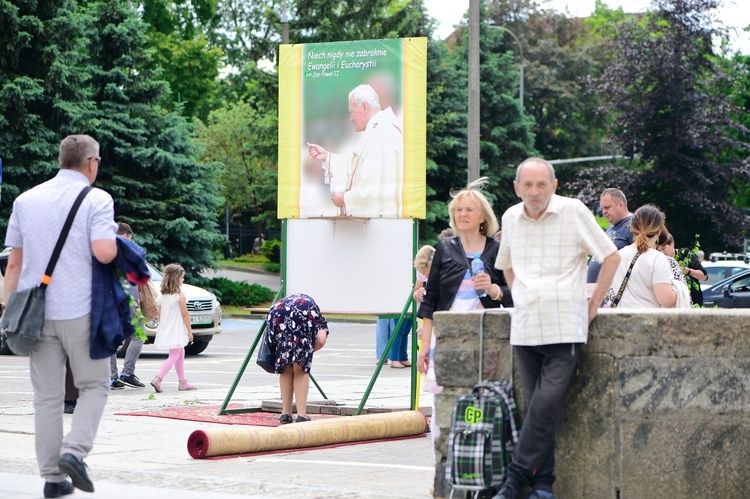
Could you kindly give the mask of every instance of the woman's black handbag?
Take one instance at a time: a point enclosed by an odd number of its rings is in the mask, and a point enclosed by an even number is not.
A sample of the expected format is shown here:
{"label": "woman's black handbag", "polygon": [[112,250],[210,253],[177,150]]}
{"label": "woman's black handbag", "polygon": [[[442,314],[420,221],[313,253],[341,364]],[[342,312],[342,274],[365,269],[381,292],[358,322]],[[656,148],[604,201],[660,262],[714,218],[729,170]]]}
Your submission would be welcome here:
{"label": "woman's black handbag", "polygon": [[12,292],[6,304],[0,327],[10,349],[17,355],[29,355],[39,341],[44,323],[45,301],[45,290],[50,281],[53,270],[56,264],[76,214],[84,198],[93,187],[89,186],[82,190],[72,206],[57,242],[40,285],[21,291]]}
{"label": "woman's black handbag", "polygon": [[269,373],[275,373],[276,352],[274,347],[270,342],[268,336],[268,328],[266,328],[261,339],[256,362],[259,366]]}

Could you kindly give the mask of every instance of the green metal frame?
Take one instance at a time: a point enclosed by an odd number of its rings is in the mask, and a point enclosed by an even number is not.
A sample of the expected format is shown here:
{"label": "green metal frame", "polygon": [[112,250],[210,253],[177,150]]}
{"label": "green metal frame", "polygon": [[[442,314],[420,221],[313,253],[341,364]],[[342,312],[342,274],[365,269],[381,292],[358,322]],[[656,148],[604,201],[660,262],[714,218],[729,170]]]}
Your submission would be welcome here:
{"label": "green metal frame", "polygon": [[[241,366],[230,389],[225,398],[219,411],[219,415],[259,412],[263,409],[259,407],[236,409],[226,409],[260,341],[266,326],[265,318],[256,337]],[[407,315],[412,322],[412,359],[417,359],[418,349],[416,303],[413,299],[413,291],[411,290],[400,315],[393,314],[380,316],[386,318],[399,318],[395,331],[398,331]],[[362,413],[364,406],[381,371],[393,343],[397,335],[393,334],[390,339],[377,365],[372,377],[355,414],[358,415]],[[281,284],[280,289],[275,298],[274,302],[285,296],[286,276],[287,221],[282,219],[281,276]],[[411,369],[410,409],[416,410],[417,383],[419,374],[417,370],[417,362],[413,360]],[[416,255],[418,240],[418,220],[413,218],[413,256]],[[311,373],[310,378],[324,399],[328,398]],[[412,268],[412,287],[416,279],[416,271]],[[411,313],[407,312],[411,306]]]}

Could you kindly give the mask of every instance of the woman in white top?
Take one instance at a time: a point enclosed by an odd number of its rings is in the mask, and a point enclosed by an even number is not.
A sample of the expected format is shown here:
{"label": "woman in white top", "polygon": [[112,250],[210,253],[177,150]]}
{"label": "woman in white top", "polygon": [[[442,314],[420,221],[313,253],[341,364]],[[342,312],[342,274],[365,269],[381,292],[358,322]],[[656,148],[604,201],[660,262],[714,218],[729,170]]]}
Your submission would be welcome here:
{"label": "woman in white top", "polygon": [[612,282],[612,290],[616,296],[619,292],[633,260],[637,257],[621,295],[617,308],[667,308],[674,307],[677,297],[672,287],[672,271],[665,255],[655,249],[657,240],[662,230],[664,223],[664,217],[660,210],[653,205],[645,205],[636,210],[631,220],[630,230],[635,236],[635,242],[619,250],[621,260]]}

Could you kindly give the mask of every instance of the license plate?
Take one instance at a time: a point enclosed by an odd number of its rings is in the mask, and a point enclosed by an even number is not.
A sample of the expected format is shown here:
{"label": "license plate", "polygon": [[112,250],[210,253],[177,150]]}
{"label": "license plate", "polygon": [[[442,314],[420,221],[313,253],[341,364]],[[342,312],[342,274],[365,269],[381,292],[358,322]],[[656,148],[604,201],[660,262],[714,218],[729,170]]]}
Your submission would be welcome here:
{"label": "license plate", "polygon": [[190,315],[191,324],[208,324],[212,323],[212,319],[210,315],[194,315],[196,316]]}

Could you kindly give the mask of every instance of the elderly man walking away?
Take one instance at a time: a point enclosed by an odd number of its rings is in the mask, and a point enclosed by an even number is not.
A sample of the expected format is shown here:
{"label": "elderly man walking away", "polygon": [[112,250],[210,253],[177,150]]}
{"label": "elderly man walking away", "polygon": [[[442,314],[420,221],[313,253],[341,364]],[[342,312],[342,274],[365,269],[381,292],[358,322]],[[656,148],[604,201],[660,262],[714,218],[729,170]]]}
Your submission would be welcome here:
{"label": "elderly man walking away", "polygon": [[[83,461],[91,450],[109,393],[109,362],[108,358],[92,360],[90,356],[92,285],[92,257],[103,263],[113,262],[117,254],[113,199],[107,192],[94,188],[84,199],[76,216],[46,291],[45,318],[41,338],[30,354],[30,373],[34,396],[36,453],[41,476],[45,479],[44,497],[53,498],[73,493],[75,487],[88,492],[95,491]],[[81,191],[95,182],[100,165],[99,144],[92,137],[85,135],[71,135],[62,140],[59,149],[59,171],[55,177],[18,196],[14,202],[4,243],[11,248],[5,280],[4,304],[13,291],[27,289],[39,284],[71,206]],[[63,407],[66,359],[68,359],[80,394],[69,433],[63,437]],[[72,483],[65,478],[71,476]]]}
{"label": "elderly man walking away", "polygon": [[[630,224],[633,214],[629,212],[625,195],[621,190],[614,188],[607,188],[602,193],[600,197],[600,205],[603,215],[610,223],[609,227],[606,229],[606,233],[613,242],[618,250],[634,243],[634,235],[630,230]],[[596,283],[599,272],[601,267],[600,263],[592,259],[589,264],[587,276],[587,283]]]}
{"label": "elderly man walking away", "polygon": [[[514,310],[511,321],[511,343],[514,348],[524,393],[524,421],[507,478],[495,499],[515,499],[524,486],[530,484],[533,490],[529,498],[538,499],[553,498],[555,435],[563,413],[582,345],[586,343],[589,323],[593,320],[610,284],[620,259],[616,247],[597,224],[592,213],[580,201],[555,195],[557,182],[553,166],[541,158],[529,158],[519,165],[514,183],[515,192],[523,202],[508,209],[502,217],[502,239],[495,266],[503,271],[513,294]],[[587,301],[585,277],[588,254],[603,263],[591,300]]]}

